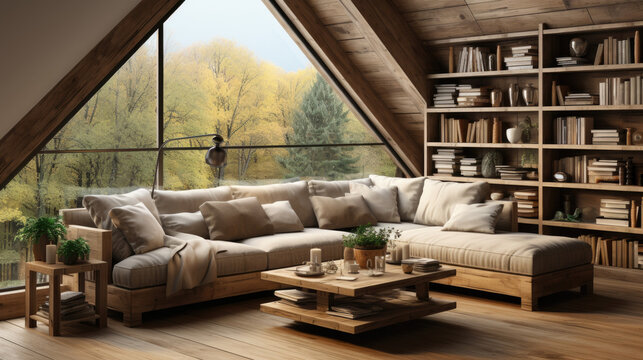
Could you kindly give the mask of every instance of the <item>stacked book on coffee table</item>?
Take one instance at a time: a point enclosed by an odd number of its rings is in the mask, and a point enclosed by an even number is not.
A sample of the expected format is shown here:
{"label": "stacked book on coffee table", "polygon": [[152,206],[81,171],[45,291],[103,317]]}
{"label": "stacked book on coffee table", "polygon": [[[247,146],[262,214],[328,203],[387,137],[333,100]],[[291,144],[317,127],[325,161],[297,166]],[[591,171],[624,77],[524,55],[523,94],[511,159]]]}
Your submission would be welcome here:
{"label": "stacked book on coffee table", "polygon": [[428,258],[413,258],[402,260],[402,264],[413,264],[413,271],[420,272],[431,272],[439,270],[440,266],[439,261],[434,259]]}
{"label": "stacked book on coffee table", "polygon": [[332,305],[326,313],[330,315],[342,317],[350,319],[357,319],[380,313],[384,308],[381,306],[384,301],[379,297],[370,295],[366,295],[361,297],[356,297],[346,298],[339,300],[335,297],[335,305]]}
{"label": "stacked book on coffee table", "polygon": [[[62,321],[75,320],[84,318],[95,315],[95,309],[86,301],[85,294],[82,292],[66,291],[61,294],[60,316]],[[37,314],[45,318],[49,318],[50,305],[48,296],[47,301],[41,306]]]}
{"label": "stacked book on coffee table", "polygon": [[275,296],[281,299],[281,302],[291,305],[300,306],[304,306],[316,303],[316,294],[312,292],[305,292],[300,290],[294,289],[286,289],[284,290],[276,290],[274,293]]}

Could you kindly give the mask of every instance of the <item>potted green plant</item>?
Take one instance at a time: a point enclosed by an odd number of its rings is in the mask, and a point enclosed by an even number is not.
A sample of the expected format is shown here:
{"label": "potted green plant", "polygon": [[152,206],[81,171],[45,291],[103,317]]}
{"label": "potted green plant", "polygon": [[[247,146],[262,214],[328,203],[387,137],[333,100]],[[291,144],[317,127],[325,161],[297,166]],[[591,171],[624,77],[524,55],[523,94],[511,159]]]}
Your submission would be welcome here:
{"label": "potted green plant", "polygon": [[354,232],[348,235],[342,235],[344,247],[353,249],[354,258],[363,270],[367,267],[368,260],[371,259],[371,263],[374,264],[374,256],[385,256],[387,244],[400,236],[400,232],[396,231],[392,228],[383,228],[375,229],[369,224],[356,227]]}
{"label": "potted green plant", "polygon": [[81,237],[71,240],[63,240],[59,246],[57,251],[58,255],[62,258],[64,264],[68,265],[72,265],[76,264],[80,260],[85,260],[88,256],[90,252],[90,248],[87,242]]}
{"label": "potted green plant", "polygon": [[60,217],[48,217],[33,218],[29,218],[21,229],[18,230],[16,237],[17,240],[27,246],[31,245],[35,261],[45,261],[47,244],[56,244],[59,240],[63,239],[66,233],[66,228],[62,223]]}

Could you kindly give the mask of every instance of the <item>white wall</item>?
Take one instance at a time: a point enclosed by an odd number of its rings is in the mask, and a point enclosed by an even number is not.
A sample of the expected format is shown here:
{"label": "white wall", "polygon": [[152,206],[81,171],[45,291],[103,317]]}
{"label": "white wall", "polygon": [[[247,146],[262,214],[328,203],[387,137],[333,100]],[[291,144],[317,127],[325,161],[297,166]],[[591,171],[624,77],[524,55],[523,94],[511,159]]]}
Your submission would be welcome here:
{"label": "white wall", "polygon": [[112,29],[131,11],[140,0],[0,0],[0,139],[32,108]]}

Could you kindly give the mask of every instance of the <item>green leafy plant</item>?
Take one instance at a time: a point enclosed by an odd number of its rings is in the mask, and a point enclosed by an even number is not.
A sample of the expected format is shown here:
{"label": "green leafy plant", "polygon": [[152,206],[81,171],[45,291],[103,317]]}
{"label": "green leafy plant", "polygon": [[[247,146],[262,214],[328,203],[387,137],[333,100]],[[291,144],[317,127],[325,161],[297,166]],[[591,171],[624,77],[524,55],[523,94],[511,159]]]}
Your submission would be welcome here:
{"label": "green leafy plant", "polygon": [[562,211],[556,211],[553,219],[551,219],[555,221],[576,222],[580,222],[581,220],[582,215],[581,210],[580,208],[576,208],[573,214],[566,214]]}
{"label": "green leafy plant", "polygon": [[366,225],[358,226],[352,234],[342,236],[344,247],[362,249],[381,249],[385,247],[389,241],[396,239],[400,236],[400,232],[391,228],[385,228],[375,229],[369,224]]}
{"label": "green leafy plant", "polygon": [[41,237],[44,235],[49,242],[56,244],[59,240],[63,239],[66,232],[66,228],[62,223],[60,217],[40,217],[38,218],[29,218],[21,229],[18,230],[16,237],[17,240],[26,245],[33,244],[38,244]]}
{"label": "green leafy plant", "polygon": [[90,252],[90,248],[87,242],[81,237],[73,240],[63,240],[58,248],[57,253],[62,257],[65,264],[74,264],[79,259],[85,260]]}

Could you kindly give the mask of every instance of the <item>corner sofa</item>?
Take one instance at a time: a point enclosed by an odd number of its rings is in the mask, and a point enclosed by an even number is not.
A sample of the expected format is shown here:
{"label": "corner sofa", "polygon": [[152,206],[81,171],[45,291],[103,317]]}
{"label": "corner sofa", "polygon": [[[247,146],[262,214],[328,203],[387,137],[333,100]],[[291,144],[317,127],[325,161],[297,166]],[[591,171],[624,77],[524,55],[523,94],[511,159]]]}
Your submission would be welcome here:
{"label": "corner sofa", "polygon": [[[263,204],[287,200],[305,227],[302,231],[252,237],[235,241],[208,240],[216,242],[216,281],[168,295],[165,288],[171,249],[162,247],[137,255],[122,244],[112,243],[112,229],[97,223],[86,208],[62,209],[60,213],[67,228],[69,238],[83,237],[89,242],[91,250],[90,258],[109,261],[111,271],[108,289],[108,308],[122,313],[125,326],[139,326],[144,312],[278,288],[278,284],[260,280],[260,271],[297,265],[309,259],[309,249],[322,248],[323,261],[341,258],[343,253],[342,238],[348,232],[318,228],[310,197],[315,196],[338,198],[348,195],[355,184],[370,186],[392,186],[396,188],[401,222],[397,223],[378,222],[376,227],[392,227],[402,232],[398,242],[410,244],[411,256],[434,258],[457,269],[457,276],[440,281],[447,284],[521,297],[522,309],[534,310],[540,296],[580,286],[584,292],[592,292],[593,276],[590,248],[584,242],[569,238],[517,232],[516,202],[503,201],[494,234],[488,234],[441,230],[441,226],[433,226],[412,222],[422,194],[423,178],[407,179],[373,176],[369,178],[347,181],[300,181],[292,183],[257,186],[227,186],[218,188],[175,191],[157,190],[151,202],[162,220],[164,230],[177,238],[198,236],[203,230],[193,230],[183,219],[199,211],[199,206],[207,201],[226,201],[254,196]],[[488,194],[479,194],[465,202],[484,202]],[[73,287],[75,282],[66,277],[64,282]],[[92,282],[86,286],[91,290]]]}

